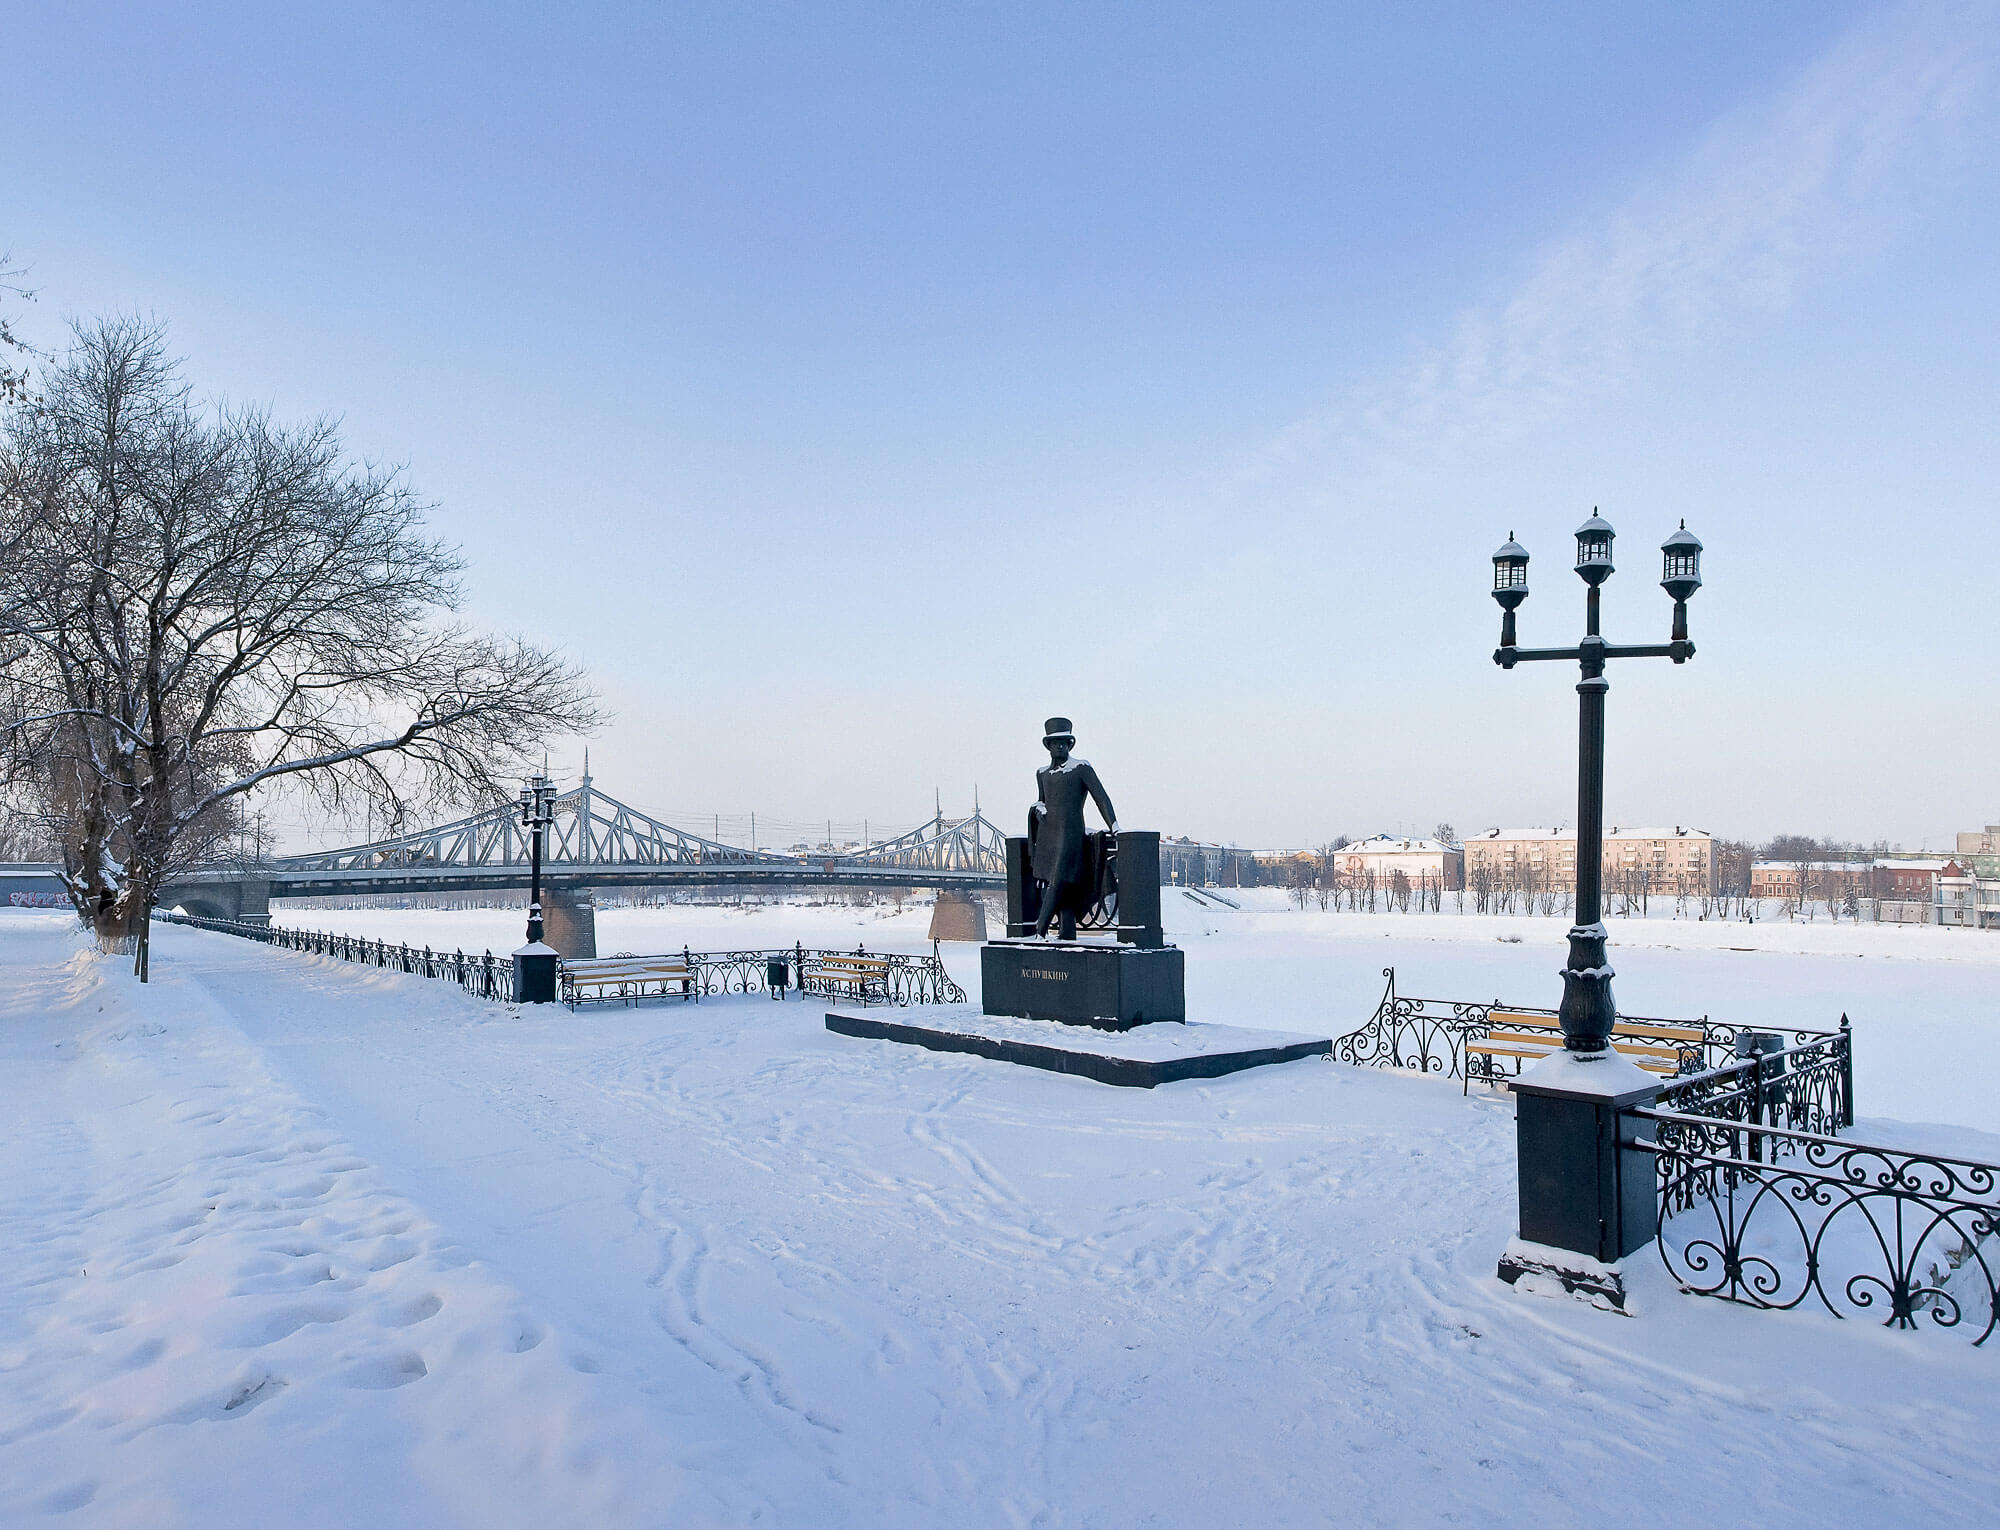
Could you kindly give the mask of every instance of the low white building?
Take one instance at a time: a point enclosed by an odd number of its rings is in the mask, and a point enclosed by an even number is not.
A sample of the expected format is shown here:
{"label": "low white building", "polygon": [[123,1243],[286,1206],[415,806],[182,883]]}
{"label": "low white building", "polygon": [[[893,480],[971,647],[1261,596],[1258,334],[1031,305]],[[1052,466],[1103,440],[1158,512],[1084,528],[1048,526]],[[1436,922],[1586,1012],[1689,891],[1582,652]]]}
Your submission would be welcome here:
{"label": "low white building", "polygon": [[1935,919],[1938,924],[1950,927],[1985,929],[2000,929],[2000,878],[1979,877],[1970,866],[1955,860],[1935,880]]}
{"label": "low white building", "polygon": [[1381,885],[1389,885],[1397,871],[1403,873],[1412,887],[1429,887],[1451,892],[1464,887],[1464,853],[1461,847],[1436,840],[1379,834],[1347,845],[1334,853],[1333,862],[1343,876],[1355,877],[1372,873]]}

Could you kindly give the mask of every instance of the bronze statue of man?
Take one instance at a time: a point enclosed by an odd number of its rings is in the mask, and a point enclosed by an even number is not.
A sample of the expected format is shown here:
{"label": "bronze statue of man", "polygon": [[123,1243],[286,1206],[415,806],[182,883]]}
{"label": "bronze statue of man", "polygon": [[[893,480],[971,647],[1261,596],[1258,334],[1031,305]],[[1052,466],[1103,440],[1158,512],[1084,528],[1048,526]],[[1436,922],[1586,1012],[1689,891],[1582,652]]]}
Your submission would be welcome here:
{"label": "bronze statue of man", "polygon": [[1037,770],[1038,802],[1029,808],[1029,843],[1033,875],[1045,887],[1034,927],[1038,936],[1046,936],[1052,921],[1058,921],[1058,938],[1075,939],[1077,914],[1087,911],[1096,896],[1097,868],[1089,854],[1084,815],[1085,796],[1094,802],[1112,834],[1118,832],[1115,811],[1091,764],[1071,754],[1075,741],[1068,718],[1051,718],[1046,721],[1044,743],[1050,754],[1050,764]]}

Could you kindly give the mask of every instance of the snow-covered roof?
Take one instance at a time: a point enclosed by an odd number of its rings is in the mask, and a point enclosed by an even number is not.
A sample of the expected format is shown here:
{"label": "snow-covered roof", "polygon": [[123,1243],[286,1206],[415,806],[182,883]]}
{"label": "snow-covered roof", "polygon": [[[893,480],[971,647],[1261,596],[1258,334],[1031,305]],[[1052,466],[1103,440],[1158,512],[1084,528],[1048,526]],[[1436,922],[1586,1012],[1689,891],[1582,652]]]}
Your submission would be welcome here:
{"label": "snow-covered roof", "polygon": [[1394,853],[1429,854],[1455,853],[1459,847],[1433,839],[1377,834],[1364,840],[1352,842],[1341,848],[1338,854],[1371,854]]}

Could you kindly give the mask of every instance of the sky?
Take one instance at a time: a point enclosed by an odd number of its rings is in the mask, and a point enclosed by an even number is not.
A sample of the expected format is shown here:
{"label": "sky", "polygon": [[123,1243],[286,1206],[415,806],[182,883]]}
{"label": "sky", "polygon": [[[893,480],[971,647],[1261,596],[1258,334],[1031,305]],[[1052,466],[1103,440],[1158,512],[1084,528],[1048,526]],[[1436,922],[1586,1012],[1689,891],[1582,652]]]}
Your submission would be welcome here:
{"label": "sky", "polygon": [[[2000,555],[2000,3],[1215,5],[37,6],[3,3],[11,70],[0,177],[0,243],[36,290],[16,328],[52,348],[70,317],[133,309],[164,318],[199,390],[297,417],[336,413],[354,455],[402,465],[468,563],[469,617],[559,647],[590,671],[612,716],[588,745],[600,789],[683,823],[898,827],[973,806],[1011,827],[1031,800],[1043,718],[1067,714],[1129,826],[1272,847],[1371,833],[1571,822],[1576,798],[1573,678],[1562,665],[1497,669],[1489,557],[1511,530],[1533,554],[1521,641],[1552,647],[1583,630],[1569,534],[1596,507],[1620,532],[1604,623],[1614,641],[1666,639],[1657,545],[1683,519],[1707,544],[1691,661],[1615,664],[1608,706],[1607,820],[1937,846],[2000,815],[1993,614]],[[320,831],[270,806],[295,845]],[[584,740],[554,756],[573,779]]]}

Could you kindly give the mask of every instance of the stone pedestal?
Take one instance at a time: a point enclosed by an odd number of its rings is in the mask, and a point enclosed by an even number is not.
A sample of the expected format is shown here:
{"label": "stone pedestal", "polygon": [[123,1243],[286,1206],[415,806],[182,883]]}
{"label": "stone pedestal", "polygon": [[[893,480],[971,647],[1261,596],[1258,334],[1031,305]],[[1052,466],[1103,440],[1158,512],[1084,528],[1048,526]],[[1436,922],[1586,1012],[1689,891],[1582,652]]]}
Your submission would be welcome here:
{"label": "stone pedestal", "polygon": [[1143,947],[1097,942],[1029,939],[992,940],[981,948],[983,1010],[986,1014],[1050,1020],[1108,1030],[1124,1030],[1154,1021],[1185,1022],[1184,953],[1172,946]]}
{"label": "stone pedestal", "polygon": [[927,937],[934,942],[951,941],[984,942],[988,934],[984,904],[976,894],[950,889],[938,892]]}
{"label": "stone pedestal", "polygon": [[1332,1042],[1328,1038],[1207,1024],[1151,1025],[1111,1034],[1099,1030],[981,1014],[969,1005],[925,1006],[889,1015],[873,1010],[831,1010],[825,1016],[826,1029],[837,1034],[914,1045],[941,1052],[958,1052],[1124,1087],[1150,1088],[1184,1079],[1212,1079],[1254,1068],[1331,1054]]}
{"label": "stone pedestal", "polygon": [[1519,1233],[1498,1266],[1502,1279],[1535,1290],[1554,1288],[1622,1310],[1626,1293],[1617,1262],[1651,1242],[1657,1234],[1656,1168],[1652,1155],[1637,1147],[1640,1124],[1621,1113],[1657,1098],[1663,1083],[1614,1051],[1588,1056],[1567,1051],[1552,1054],[1516,1079]]}
{"label": "stone pedestal", "polygon": [[589,959],[597,957],[594,901],[590,891],[573,891],[544,888],[543,900],[545,941],[566,959]]}
{"label": "stone pedestal", "polygon": [[513,998],[516,1003],[552,1003],[557,997],[559,955],[557,951],[542,942],[533,942],[512,952],[513,970]]}

